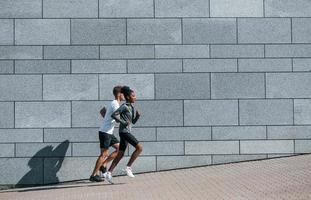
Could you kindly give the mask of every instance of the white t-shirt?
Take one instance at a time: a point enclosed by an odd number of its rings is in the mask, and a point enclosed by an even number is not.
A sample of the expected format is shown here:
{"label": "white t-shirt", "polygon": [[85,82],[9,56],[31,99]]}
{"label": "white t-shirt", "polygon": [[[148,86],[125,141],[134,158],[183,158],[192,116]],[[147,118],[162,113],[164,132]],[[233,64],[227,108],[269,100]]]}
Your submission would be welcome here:
{"label": "white t-shirt", "polygon": [[99,130],[99,131],[104,132],[109,134],[113,134],[114,129],[116,121],[115,123],[115,121],[111,116],[113,112],[115,112],[120,106],[117,100],[113,100],[106,109],[106,113],[104,119],[103,118],[103,123]]}

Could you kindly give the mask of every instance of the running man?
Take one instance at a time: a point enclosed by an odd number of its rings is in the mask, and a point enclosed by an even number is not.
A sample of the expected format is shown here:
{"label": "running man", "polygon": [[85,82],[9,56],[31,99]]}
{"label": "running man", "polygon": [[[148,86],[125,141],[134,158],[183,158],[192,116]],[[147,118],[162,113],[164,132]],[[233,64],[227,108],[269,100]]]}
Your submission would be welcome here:
{"label": "running man", "polygon": [[108,182],[112,183],[112,172],[124,155],[124,151],[125,151],[129,142],[134,148],[135,146],[135,150],[131,156],[130,160],[129,160],[125,169],[127,175],[133,178],[135,177],[132,172],[131,166],[136,159],[142,151],[142,146],[136,138],[131,134],[131,130],[132,124],[136,123],[140,116],[140,114],[133,104],[134,104],[136,100],[136,96],[133,90],[131,90],[128,86],[124,86],[121,90],[127,103],[122,104],[111,116],[115,120],[120,123],[119,132],[120,140],[120,144],[119,151],[116,157],[113,161],[108,171],[104,176]]}
{"label": "running man", "polygon": [[[102,181],[101,177],[97,174],[100,169],[104,174],[106,172],[106,168],[107,164],[115,158],[118,153],[119,146],[119,142],[118,140],[113,134],[114,129],[115,125],[115,120],[110,116],[121,106],[119,106],[121,101],[125,99],[121,91],[122,86],[115,86],[113,89],[113,95],[115,96],[115,100],[113,100],[110,104],[107,109],[101,109],[100,113],[104,117],[102,126],[100,127],[99,132],[99,137],[101,152],[102,152],[98,158],[96,162],[96,164],[92,174],[89,179],[90,181],[95,182],[93,181],[98,182]],[[110,146],[114,147],[116,150],[109,155],[109,148]]]}

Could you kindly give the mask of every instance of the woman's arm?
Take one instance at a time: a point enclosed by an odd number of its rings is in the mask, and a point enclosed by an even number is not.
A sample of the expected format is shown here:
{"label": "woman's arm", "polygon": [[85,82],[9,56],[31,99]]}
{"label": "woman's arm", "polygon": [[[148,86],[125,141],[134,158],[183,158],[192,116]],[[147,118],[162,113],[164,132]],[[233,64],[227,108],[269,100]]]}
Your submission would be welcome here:
{"label": "woman's arm", "polygon": [[128,122],[127,122],[122,119],[121,120],[120,114],[126,110],[124,109],[126,109],[124,105],[121,105],[116,111],[112,113],[111,117],[114,119],[115,119],[115,121],[125,126],[129,125],[128,124]]}
{"label": "woman's arm", "polygon": [[138,120],[140,118],[141,114],[138,109],[137,111],[136,109],[136,116],[132,121],[133,124],[135,124]]}

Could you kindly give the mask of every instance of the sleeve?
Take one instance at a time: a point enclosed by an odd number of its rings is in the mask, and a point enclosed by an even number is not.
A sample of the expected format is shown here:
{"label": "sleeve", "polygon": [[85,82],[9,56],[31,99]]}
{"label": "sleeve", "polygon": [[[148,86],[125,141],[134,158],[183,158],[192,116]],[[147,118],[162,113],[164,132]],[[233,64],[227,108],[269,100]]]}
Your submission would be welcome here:
{"label": "sleeve", "polygon": [[140,117],[140,112],[139,114],[138,110],[136,110],[136,116],[132,121],[133,124],[135,124],[138,120]]}
{"label": "sleeve", "polygon": [[125,126],[129,125],[128,124],[128,122],[127,122],[122,119],[121,120],[120,114],[124,112],[126,108],[124,105],[121,105],[117,110],[112,113],[111,117],[116,120],[116,122],[120,123]]}

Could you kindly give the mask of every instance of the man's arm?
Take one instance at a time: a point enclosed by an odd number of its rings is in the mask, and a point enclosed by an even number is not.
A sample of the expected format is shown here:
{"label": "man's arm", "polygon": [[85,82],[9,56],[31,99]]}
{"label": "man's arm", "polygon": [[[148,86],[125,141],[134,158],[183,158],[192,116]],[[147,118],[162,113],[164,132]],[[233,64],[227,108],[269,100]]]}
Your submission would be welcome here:
{"label": "man's arm", "polygon": [[104,106],[100,111],[101,116],[104,118],[106,113],[106,107]]}

